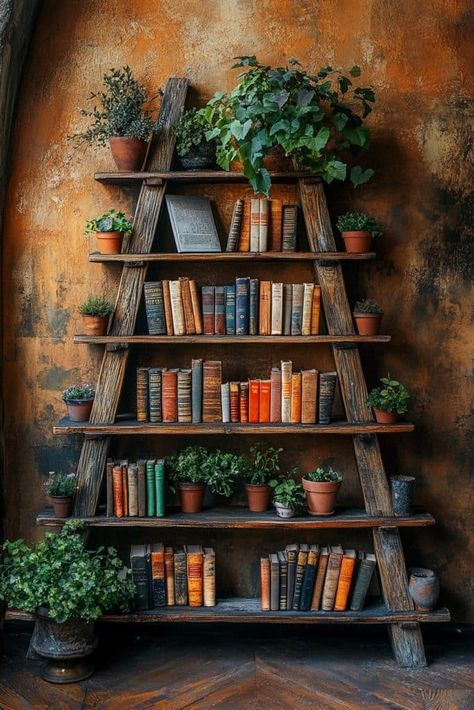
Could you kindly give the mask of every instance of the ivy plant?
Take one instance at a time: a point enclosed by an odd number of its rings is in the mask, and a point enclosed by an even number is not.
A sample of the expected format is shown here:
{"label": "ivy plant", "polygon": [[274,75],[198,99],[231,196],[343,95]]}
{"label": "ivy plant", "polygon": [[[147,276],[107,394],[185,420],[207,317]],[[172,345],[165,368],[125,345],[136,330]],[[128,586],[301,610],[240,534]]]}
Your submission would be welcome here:
{"label": "ivy plant", "polygon": [[296,467],[286,474],[282,474],[278,478],[270,480],[269,485],[273,488],[274,494],[273,501],[297,512],[302,509],[305,499],[305,494],[300,482],[295,480],[294,476],[297,471]]}
{"label": "ivy plant", "polygon": [[378,224],[375,218],[369,216],[362,212],[348,212],[339,216],[337,222],[337,227],[341,232],[352,231],[365,231],[370,233],[373,238],[381,237],[382,233]]}
{"label": "ivy plant", "polygon": [[198,117],[196,108],[182,110],[178,123],[174,128],[174,132],[176,139],[176,149],[179,156],[183,157],[189,154],[193,148],[198,146],[207,141],[205,127],[202,122]]}
{"label": "ivy plant", "polygon": [[46,494],[50,497],[58,497],[73,496],[76,485],[75,473],[65,474],[51,472],[45,482],[44,487]]}
{"label": "ivy plant", "polygon": [[236,481],[243,469],[245,464],[243,457],[232,453],[217,450],[210,454],[206,462],[207,478],[207,483],[213,492],[229,498],[232,494],[235,486]]}
{"label": "ivy plant", "polygon": [[342,482],[342,475],[331,468],[327,469],[323,467],[318,467],[310,472],[308,472],[304,475],[305,479],[312,482]]}
{"label": "ivy plant", "polygon": [[68,402],[80,401],[93,399],[95,395],[95,391],[92,385],[83,383],[77,383],[70,386],[63,391],[61,397],[63,401]]}
{"label": "ivy plant", "polygon": [[106,317],[110,315],[114,309],[114,305],[102,296],[89,296],[87,300],[79,306],[80,313],[84,316],[89,316]]}
{"label": "ivy plant", "polygon": [[376,98],[372,88],[353,87],[352,79],[360,76],[360,67],[353,66],[347,77],[329,66],[311,74],[304,70],[296,59],[290,59],[288,66],[275,68],[261,64],[255,56],[241,56],[233,67],[246,70],[238,76],[236,87],[229,93],[219,92],[197,113],[208,128],[206,135],[208,140],[216,139],[217,145],[217,163],[228,171],[233,160],[242,161],[244,173],[255,191],[268,196],[271,183],[270,174],[263,164],[264,158],[272,148],[281,147],[285,153],[329,183],[335,180],[344,181],[348,174],[353,185],[357,186],[366,182],[372,177],[374,171],[353,163],[353,158],[369,145],[369,131],[364,122]]}
{"label": "ivy plant", "polygon": [[250,447],[243,471],[243,475],[248,484],[253,485],[267,485],[271,478],[280,471],[280,456],[283,450],[282,448],[266,447],[266,449],[262,443],[258,443]]}
{"label": "ivy plant", "polygon": [[122,232],[128,236],[132,230],[132,225],[123,212],[113,209],[99,216],[87,221],[84,233],[85,237],[95,232],[110,232],[115,231]]}
{"label": "ivy plant", "polygon": [[367,402],[369,406],[391,413],[403,414],[408,411],[408,402],[410,395],[405,386],[396,380],[392,379],[389,374],[388,376],[380,379],[381,386],[373,389],[370,393]]}

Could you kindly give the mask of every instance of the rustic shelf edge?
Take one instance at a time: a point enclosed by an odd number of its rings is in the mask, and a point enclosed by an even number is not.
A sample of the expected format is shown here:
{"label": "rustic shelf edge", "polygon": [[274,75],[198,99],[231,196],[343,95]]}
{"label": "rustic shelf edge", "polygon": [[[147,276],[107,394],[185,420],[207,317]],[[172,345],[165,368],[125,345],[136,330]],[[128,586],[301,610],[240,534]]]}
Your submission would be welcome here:
{"label": "rustic shelf edge", "polygon": [[98,252],[89,253],[89,261],[96,263],[132,263],[137,262],[141,263],[161,261],[168,262],[174,262],[243,261],[271,262],[288,261],[326,261],[330,262],[337,261],[359,261],[372,260],[376,256],[375,252],[357,253],[331,251],[331,252],[235,252],[193,253],[136,253],[102,254]]}
{"label": "rustic shelf edge", "polygon": [[273,344],[277,343],[294,345],[317,344],[323,345],[331,343],[338,344],[387,343],[391,341],[391,335],[377,335],[373,336],[353,335],[349,334],[345,335],[278,336],[274,335],[264,336],[251,336],[243,335],[239,336],[221,335],[194,335],[178,336],[156,335],[114,335],[94,336],[79,334],[74,336],[74,344],[94,344],[98,345],[112,343],[147,344],[208,344],[212,345],[233,344]]}

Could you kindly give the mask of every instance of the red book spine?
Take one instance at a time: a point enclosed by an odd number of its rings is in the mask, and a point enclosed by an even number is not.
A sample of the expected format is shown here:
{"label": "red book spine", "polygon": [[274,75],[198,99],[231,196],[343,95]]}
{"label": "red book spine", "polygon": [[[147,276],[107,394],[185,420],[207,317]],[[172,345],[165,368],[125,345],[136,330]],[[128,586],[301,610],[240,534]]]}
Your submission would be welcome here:
{"label": "red book spine", "polygon": [[163,422],[176,422],[178,418],[177,407],[177,370],[162,370],[162,416]]}
{"label": "red book spine", "polygon": [[249,396],[249,382],[241,382],[239,390],[240,398],[240,422],[248,422],[249,420],[248,416]]}
{"label": "red book spine", "polygon": [[122,474],[122,480],[123,502],[123,512],[124,516],[129,516],[128,493],[128,465],[126,462],[122,462],[121,466]]}
{"label": "red book spine", "polygon": [[123,494],[122,473],[122,469],[121,465],[117,465],[113,467],[113,490],[114,512],[115,517],[123,517],[124,513],[123,504]]}
{"label": "red book spine", "polygon": [[260,380],[249,380],[249,408],[248,421],[252,423],[259,423],[259,410],[260,388]]}
{"label": "red book spine", "polygon": [[235,423],[240,421],[240,382],[230,382],[230,406],[231,422]]}
{"label": "red book spine", "polygon": [[266,423],[270,422],[270,404],[271,382],[270,380],[262,380],[260,383],[259,410],[259,423]]}

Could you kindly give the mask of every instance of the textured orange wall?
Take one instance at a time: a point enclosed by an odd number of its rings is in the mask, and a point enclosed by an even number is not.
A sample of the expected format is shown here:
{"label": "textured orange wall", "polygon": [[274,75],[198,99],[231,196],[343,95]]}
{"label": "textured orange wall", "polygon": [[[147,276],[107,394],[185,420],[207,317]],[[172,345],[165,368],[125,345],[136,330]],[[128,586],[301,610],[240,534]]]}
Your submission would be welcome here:
{"label": "textured orange wall", "polygon": [[171,75],[190,77],[194,101],[231,86],[233,56],[255,52],[264,61],[277,64],[294,55],[307,67],[362,65],[363,80],[377,89],[377,108],[370,120],[374,137],[370,161],[378,171],[375,179],[364,189],[335,188],[332,193],[332,209],[361,208],[374,213],[385,227],[377,263],[356,269],[360,280],[352,279],[352,296],[372,294],[386,309],[385,329],[393,334],[393,344],[365,356],[369,383],[388,370],[413,390],[412,418],[418,426],[416,435],[383,442],[388,471],[417,474],[417,497],[439,520],[437,528],[403,534],[410,559],[439,570],[446,599],[461,620],[474,621],[472,594],[474,553],[469,416],[472,340],[469,336],[471,236],[467,225],[472,214],[470,135],[473,13],[469,0],[436,0],[424,5],[414,0],[238,0],[136,0],[126,3],[115,0],[45,0],[36,28],[17,113],[12,152],[12,169],[5,216],[4,261],[6,492],[6,536],[35,535],[34,517],[43,500],[39,487],[46,471],[75,466],[80,442],[52,439],[51,425],[64,413],[58,392],[79,376],[95,382],[101,351],[72,345],[72,335],[80,330],[77,306],[90,291],[115,293],[119,272],[87,263],[88,241],[81,235],[85,219],[113,206],[130,210],[134,195],[94,183],[93,171],[112,167],[107,150],[74,151],[65,138],[78,126],[78,108],[108,68],[128,63],[153,91]]}

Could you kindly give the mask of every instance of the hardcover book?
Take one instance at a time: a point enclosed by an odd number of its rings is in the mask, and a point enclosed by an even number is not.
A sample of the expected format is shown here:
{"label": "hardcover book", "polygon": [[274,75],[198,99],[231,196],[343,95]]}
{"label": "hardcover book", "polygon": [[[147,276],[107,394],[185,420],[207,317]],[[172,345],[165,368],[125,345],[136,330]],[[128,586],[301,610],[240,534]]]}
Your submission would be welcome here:
{"label": "hardcover book", "polygon": [[161,281],[157,282],[145,282],[144,289],[145,307],[149,334],[154,335],[161,335],[166,334],[166,327],[163,290]]}
{"label": "hardcover book", "polygon": [[172,316],[171,299],[170,293],[169,280],[163,280],[162,283],[163,294],[164,308],[166,328],[166,334],[170,336],[174,335],[173,320]]}
{"label": "hardcover book", "polygon": [[281,421],[288,424],[291,420],[291,404],[292,382],[292,361],[281,361]]}
{"label": "hardcover book", "polygon": [[250,252],[259,252],[260,230],[260,200],[257,198],[251,198],[250,203],[251,207],[250,214]]}
{"label": "hardcover book", "polygon": [[282,208],[282,252],[294,252],[296,248],[297,224],[298,208],[296,204],[285,204]]}
{"label": "hardcover book", "polygon": [[244,203],[243,199],[238,198],[234,205],[230,226],[226,248],[226,252],[233,252],[237,250],[238,242],[241,230],[243,214]]}
{"label": "hardcover book", "polygon": [[344,611],[346,610],[356,562],[356,550],[345,550],[342,559],[338,583],[334,606],[334,610],[339,611]]}
{"label": "hardcover book", "polygon": [[221,361],[209,361],[203,362],[203,422],[207,423],[214,422],[222,422],[221,396],[222,372],[222,365]]}
{"label": "hardcover book", "polygon": [[297,562],[295,576],[295,580],[292,609],[297,611],[300,607],[300,602],[303,582],[308,556],[309,548],[307,544],[302,544],[300,547],[297,558]]}
{"label": "hardcover book", "polygon": [[365,601],[370,584],[376,565],[376,556],[371,553],[366,553],[360,562],[351,597],[350,608],[353,611],[360,611],[364,606]]}
{"label": "hardcover book", "polygon": [[225,287],[225,331],[227,335],[235,335],[236,330],[235,321],[235,285],[229,285]]}
{"label": "hardcover book", "polygon": [[177,378],[178,370],[174,369],[162,369],[162,418],[164,423],[169,423],[176,422],[178,413],[177,409],[178,405],[177,400]]}
{"label": "hardcover book", "polygon": [[181,290],[181,284],[179,280],[171,280],[169,283],[170,291],[171,307],[173,323],[174,334],[178,336],[186,335],[186,325]]}
{"label": "hardcover book", "polygon": [[282,251],[282,201],[279,199],[270,199],[270,208],[269,231],[270,235],[269,246],[270,251]]}
{"label": "hardcover book", "polygon": [[240,382],[230,382],[229,388],[230,392],[230,414],[231,422],[236,423],[240,421]]}
{"label": "hardcover book", "polygon": [[123,513],[126,518],[129,514],[128,488],[128,461],[121,461],[122,479],[123,501]]}
{"label": "hardcover book", "polygon": [[165,475],[164,468],[164,459],[158,459],[155,464],[154,472],[155,486],[155,505],[156,511],[155,513],[156,517],[160,518],[164,517],[165,511],[165,502],[164,479]]}
{"label": "hardcover book", "polygon": [[243,208],[242,222],[238,247],[239,252],[250,252],[250,215],[251,207],[250,200],[245,200]]}
{"label": "hardcover book", "polygon": [[146,461],[146,489],[147,511],[147,517],[155,517],[156,513],[156,500],[155,477],[155,465],[156,461],[154,459]]}
{"label": "hardcover book", "polygon": [[313,424],[316,422],[317,404],[317,393],[318,371],[314,369],[309,370],[303,370],[301,374],[301,422],[305,424]]}
{"label": "hardcover book", "polygon": [[258,251],[263,252],[267,251],[268,235],[269,213],[269,201],[266,197],[259,200],[259,234]]}
{"label": "hardcover book", "polygon": [[249,421],[249,385],[248,381],[246,382],[241,382],[239,386],[240,417],[240,422],[244,422],[244,423]]}
{"label": "hardcover book", "polygon": [[225,383],[221,384],[221,400],[222,418],[222,422],[226,423],[230,422],[230,383]]}
{"label": "hardcover book", "polygon": [[248,421],[251,423],[259,423],[259,411],[260,389],[260,380],[249,380],[249,398]]}
{"label": "hardcover book", "polygon": [[137,465],[138,469],[138,517],[144,517],[147,515],[146,502],[146,460],[139,460]]}
{"label": "hardcover book", "polygon": [[301,390],[302,382],[302,377],[301,372],[293,372],[291,379],[291,398],[290,419],[291,423],[301,423],[301,414],[302,394]]}
{"label": "hardcover book", "polygon": [[174,586],[175,604],[180,606],[187,605],[188,601],[187,574],[186,552],[183,550],[177,550],[174,554]]}
{"label": "hardcover book", "polygon": [[203,326],[201,312],[201,307],[199,299],[198,288],[194,279],[189,280],[189,284],[193,317],[195,332],[197,334],[203,334]]}
{"label": "hardcover book", "polygon": [[288,563],[286,553],[283,551],[278,551],[278,556],[280,577],[279,608],[281,610],[287,610],[288,588]]}
{"label": "hardcover book", "polygon": [[321,295],[321,287],[318,285],[314,285],[312,300],[311,328],[311,335],[315,335],[319,334],[320,326]]}
{"label": "hardcover book", "polygon": [[162,391],[161,368],[149,368],[148,373],[148,385],[149,407],[149,422],[158,423],[162,421]]}
{"label": "hardcover book", "polygon": [[270,380],[271,383],[270,388],[270,422],[275,423],[281,422],[281,371],[277,368],[272,368]]}
{"label": "hardcover book", "polygon": [[280,575],[278,554],[274,553],[269,555],[270,573],[270,610],[275,611],[279,611],[280,593]]}
{"label": "hardcover book", "polygon": [[132,544],[130,552],[130,561],[132,573],[132,577],[135,587],[135,607],[137,611],[142,611],[150,608],[150,573],[149,566],[150,546],[143,544]]}
{"label": "hardcover book", "polygon": [[260,558],[260,572],[261,594],[261,611],[270,611],[270,561],[268,557]]}
{"label": "hardcover book", "polygon": [[208,547],[204,547],[203,564],[203,599],[204,607],[212,607],[216,605],[216,593],[215,570],[215,553],[213,548]]}
{"label": "hardcover book", "polygon": [[138,516],[138,465],[131,463],[128,466],[128,515],[134,517]]}
{"label": "hardcover book", "polygon": [[249,335],[249,303],[250,281],[249,277],[236,278],[236,335]]}
{"label": "hardcover book", "polygon": [[292,301],[291,324],[291,335],[301,335],[302,333],[303,301],[304,288],[303,284],[292,284]]}
{"label": "hardcover book", "polygon": [[108,458],[106,462],[106,516],[111,518],[114,514],[114,507],[113,484],[113,469],[114,465],[112,459]]}
{"label": "hardcover book", "polygon": [[303,283],[303,300],[302,323],[302,335],[307,336],[311,335],[311,327],[312,313],[313,299],[314,283]]}
{"label": "hardcover book", "polygon": [[184,315],[185,330],[186,334],[191,335],[196,333],[191,295],[189,277],[179,277],[179,281],[181,289],[181,297]]}
{"label": "hardcover book", "polygon": [[148,399],[149,392],[148,385],[148,368],[137,368],[136,379],[136,397],[137,417],[137,421],[142,422],[148,421],[148,410],[149,406]]}
{"label": "hardcover book", "polygon": [[214,286],[202,286],[202,306],[203,328],[204,335],[214,335],[214,319],[215,303]]}
{"label": "hardcover book", "polygon": [[249,286],[249,327],[248,331],[250,335],[258,335],[259,329],[259,310],[260,288],[259,280],[255,278],[251,278]]}
{"label": "hardcover book", "polygon": [[336,594],[343,554],[343,548],[339,545],[330,547],[326,576],[323,589],[321,607],[323,611],[333,611]]}
{"label": "hardcover book", "polygon": [[292,284],[284,283],[283,286],[283,335],[291,335],[291,325],[292,303]]}
{"label": "hardcover book", "polygon": [[188,196],[166,195],[166,202],[177,250],[180,253],[220,252],[221,248],[210,202],[207,198]]}
{"label": "hardcover book", "polygon": [[180,369],[177,374],[177,404],[178,422],[187,423],[191,423],[192,419],[192,374],[191,369]]}
{"label": "hardcover book", "polygon": [[271,289],[272,285],[270,281],[261,280],[260,285],[259,312],[259,335],[265,336],[271,334]]}
{"label": "hardcover book", "polygon": [[294,591],[295,585],[296,569],[299,546],[298,544],[291,544],[286,546],[286,552],[288,568],[287,593],[287,604],[286,609],[291,610],[293,606]]}
{"label": "hardcover book", "polygon": [[151,545],[151,564],[152,586],[152,595],[153,607],[156,608],[161,607],[166,605],[166,591],[165,568],[165,553],[163,543],[155,543]]}
{"label": "hardcover book", "polygon": [[270,422],[270,407],[271,385],[271,380],[260,380],[259,397],[259,423],[266,423]]}
{"label": "hardcover book", "polygon": [[332,409],[334,398],[337,379],[337,372],[324,372],[319,374],[319,391],[318,414],[318,422],[321,424],[330,424]]}
{"label": "hardcover book", "polygon": [[224,335],[226,330],[225,296],[225,286],[214,286],[214,333],[217,335]]}
{"label": "hardcover book", "polygon": [[202,404],[203,360],[201,359],[192,359],[191,378],[192,404],[192,423],[200,423],[202,420]]}
{"label": "hardcover book", "polygon": [[123,485],[122,480],[122,468],[120,464],[118,464],[113,466],[113,489],[114,509],[114,513],[115,517],[123,517],[124,515]]}
{"label": "hardcover book", "polygon": [[307,611],[310,609],[315,582],[316,572],[320,552],[319,545],[311,545],[309,551],[302,586],[300,602],[300,610]]}
{"label": "hardcover book", "polygon": [[167,606],[173,606],[175,602],[174,563],[174,552],[172,547],[165,547],[165,568],[166,590],[166,602]]}
{"label": "hardcover book", "polygon": [[310,608],[312,611],[316,611],[320,609],[323,586],[324,586],[325,578],[327,567],[329,552],[329,547],[323,547],[320,553],[314,588]]}
{"label": "hardcover book", "polygon": [[271,283],[271,335],[281,335],[283,331],[283,283],[277,283]]}
{"label": "hardcover book", "polygon": [[203,605],[203,548],[199,545],[185,545],[187,569],[188,595],[189,606],[194,607],[198,607]]}

